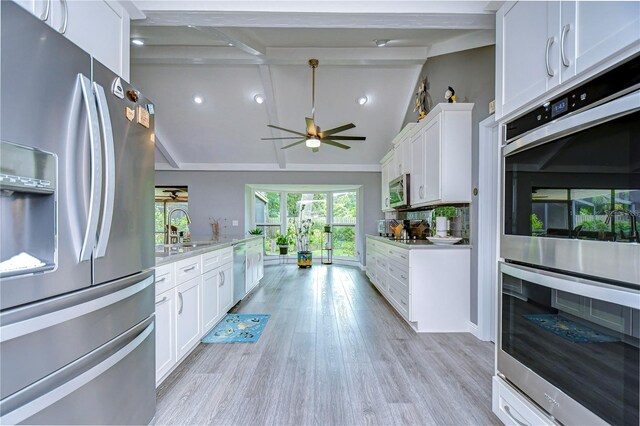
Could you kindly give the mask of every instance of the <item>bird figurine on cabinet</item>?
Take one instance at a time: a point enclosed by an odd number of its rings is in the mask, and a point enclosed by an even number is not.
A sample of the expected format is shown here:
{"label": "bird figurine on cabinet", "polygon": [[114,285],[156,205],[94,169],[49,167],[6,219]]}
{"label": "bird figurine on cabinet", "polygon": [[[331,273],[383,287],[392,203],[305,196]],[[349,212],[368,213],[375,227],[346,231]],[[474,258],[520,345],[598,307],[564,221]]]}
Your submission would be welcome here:
{"label": "bird figurine on cabinet", "polygon": [[450,86],[448,86],[448,88],[446,92],[445,93],[445,101],[446,99],[448,103],[456,103],[456,98],[454,89]]}
{"label": "bird figurine on cabinet", "polygon": [[421,82],[419,86],[418,85],[418,90],[416,94],[414,112],[418,112],[419,116],[418,117],[418,121],[425,117],[427,111],[426,110],[427,106],[426,93],[427,80],[426,76]]}

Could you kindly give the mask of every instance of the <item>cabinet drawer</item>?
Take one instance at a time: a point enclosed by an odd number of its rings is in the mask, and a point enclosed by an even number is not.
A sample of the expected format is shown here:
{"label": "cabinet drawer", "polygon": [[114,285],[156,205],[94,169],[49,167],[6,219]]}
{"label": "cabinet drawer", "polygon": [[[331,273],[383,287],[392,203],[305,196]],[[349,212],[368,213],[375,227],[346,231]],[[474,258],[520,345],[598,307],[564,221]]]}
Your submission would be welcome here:
{"label": "cabinet drawer", "polygon": [[223,254],[222,250],[213,250],[215,251],[208,252],[202,255],[202,272],[206,273],[221,266],[223,264],[222,259]]}
{"label": "cabinet drawer", "polygon": [[408,293],[410,293],[409,280],[409,270],[406,266],[398,264],[395,262],[388,262],[388,271],[389,277],[398,283],[398,285]]}
{"label": "cabinet drawer", "polygon": [[224,265],[233,261],[233,247],[227,247],[229,248],[222,249],[221,252],[221,264]]}
{"label": "cabinet drawer", "polygon": [[381,256],[376,256],[376,266],[383,269],[384,269],[385,273],[388,267],[388,262],[386,258]]}
{"label": "cabinet drawer", "polygon": [[158,295],[176,286],[175,277],[174,264],[167,264],[155,268],[155,294]]}
{"label": "cabinet drawer", "polygon": [[549,420],[536,408],[528,401],[500,379],[494,376],[493,379],[493,411],[504,424],[508,426],[535,425],[553,425],[554,423]]}
{"label": "cabinet drawer", "polygon": [[389,245],[387,245],[386,250],[387,254],[390,258],[390,259],[395,261],[402,265],[406,266],[408,269],[409,263],[409,250],[403,249]]}
{"label": "cabinet drawer", "polygon": [[408,292],[403,289],[395,279],[389,279],[388,282],[388,287],[389,297],[391,298],[394,305],[401,315],[410,321],[411,316],[410,313],[410,300]]}
{"label": "cabinet drawer", "polygon": [[202,261],[201,256],[195,256],[190,258],[179,261],[175,263],[175,278],[176,284],[180,284],[185,282],[196,277],[200,276],[202,272]]}

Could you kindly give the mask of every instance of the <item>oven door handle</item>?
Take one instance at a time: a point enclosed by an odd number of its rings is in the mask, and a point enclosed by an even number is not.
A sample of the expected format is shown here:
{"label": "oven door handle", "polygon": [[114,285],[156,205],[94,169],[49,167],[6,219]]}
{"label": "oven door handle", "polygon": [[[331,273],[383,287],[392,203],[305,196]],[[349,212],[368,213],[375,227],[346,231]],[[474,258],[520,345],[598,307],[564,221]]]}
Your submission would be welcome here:
{"label": "oven door handle", "polygon": [[640,305],[640,291],[628,288],[616,286],[600,282],[533,268],[500,262],[500,272],[527,281],[546,287],[583,296],[594,299],[601,300],[635,309]]}
{"label": "oven door handle", "polygon": [[[603,123],[634,112],[640,110],[640,91],[637,90],[632,93],[577,114],[567,116],[540,128],[510,143],[503,148],[503,155],[507,156],[548,142],[559,138]],[[635,86],[631,89],[636,89],[640,86]]]}

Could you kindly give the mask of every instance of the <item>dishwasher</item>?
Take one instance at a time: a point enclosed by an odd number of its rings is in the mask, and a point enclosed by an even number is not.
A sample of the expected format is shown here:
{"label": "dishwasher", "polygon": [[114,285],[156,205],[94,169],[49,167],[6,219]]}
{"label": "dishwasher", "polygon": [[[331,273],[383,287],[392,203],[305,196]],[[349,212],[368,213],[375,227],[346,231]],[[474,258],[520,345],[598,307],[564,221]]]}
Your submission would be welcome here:
{"label": "dishwasher", "polygon": [[246,243],[239,243],[234,246],[233,261],[233,280],[234,284],[233,303],[234,307],[246,294]]}

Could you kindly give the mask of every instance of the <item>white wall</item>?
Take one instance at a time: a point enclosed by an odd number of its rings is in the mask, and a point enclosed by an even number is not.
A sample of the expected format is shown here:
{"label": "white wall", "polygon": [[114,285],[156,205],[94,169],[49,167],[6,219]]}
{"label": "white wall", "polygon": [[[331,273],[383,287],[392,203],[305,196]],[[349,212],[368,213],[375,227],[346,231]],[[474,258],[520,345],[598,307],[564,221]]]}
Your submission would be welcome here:
{"label": "white wall", "polygon": [[222,235],[242,235],[245,231],[246,216],[245,185],[252,184],[307,184],[330,185],[362,185],[361,208],[363,212],[359,235],[359,245],[362,249],[362,258],[364,258],[364,234],[377,234],[377,220],[382,218],[381,205],[381,175],[377,172],[227,172],[205,171],[156,171],[156,185],[177,186],[188,186],[189,194],[189,211],[192,222],[190,229],[194,239],[203,238],[211,238],[212,233],[208,217],[228,218],[231,225],[231,220],[238,220],[238,226],[220,230]]}

